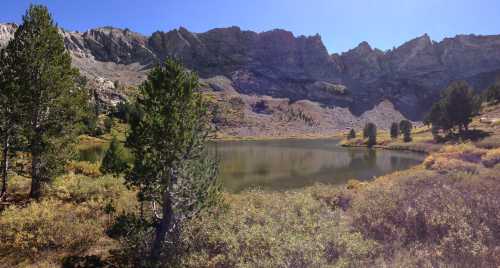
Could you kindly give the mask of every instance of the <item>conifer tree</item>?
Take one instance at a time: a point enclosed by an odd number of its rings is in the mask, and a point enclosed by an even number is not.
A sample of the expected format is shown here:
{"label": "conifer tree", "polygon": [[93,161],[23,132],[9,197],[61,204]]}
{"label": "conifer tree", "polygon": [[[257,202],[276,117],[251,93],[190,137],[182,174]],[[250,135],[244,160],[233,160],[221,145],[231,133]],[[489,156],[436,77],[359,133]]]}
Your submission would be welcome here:
{"label": "conifer tree", "polygon": [[116,176],[120,175],[128,169],[128,165],[126,161],[122,157],[122,151],[119,145],[119,143],[116,137],[113,137],[109,147],[103,159],[101,164],[100,171],[105,174],[112,174]]}
{"label": "conifer tree", "polygon": [[31,174],[32,180],[30,197],[40,198],[42,183],[61,171],[70,153],[69,153],[76,129],[75,125],[82,113],[81,104],[86,102],[87,95],[82,88],[76,87],[76,82],[79,76],[77,69],[72,67],[70,55],[65,49],[63,38],[46,7],[39,5],[31,5],[23,18],[22,23],[15,33],[14,38],[9,44],[6,49],[8,56],[12,61],[12,70],[16,78],[14,86],[19,87],[20,94],[18,97],[22,107],[19,111],[23,116],[23,133],[26,138],[31,156]]}
{"label": "conifer tree", "polygon": [[403,141],[405,142],[409,142],[412,140],[411,136],[411,132],[413,127],[410,121],[406,120],[402,120],[399,125],[399,128],[401,132],[403,135]]}
{"label": "conifer tree", "polygon": [[368,139],[367,144],[370,147],[374,146],[376,144],[377,128],[375,124],[371,123],[367,123],[364,128],[363,131],[363,135],[365,139]]}
{"label": "conifer tree", "polygon": [[452,82],[449,87],[443,92],[441,100],[435,103],[424,121],[426,124],[430,124],[446,132],[451,133],[458,128],[460,135],[464,130],[468,130],[468,126],[472,120],[473,115],[477,114],[481,104],[476,97],[471,87],[464,81]]}
{"label": "conifer tree", "polygon": [[390,135],[392,139],[397,139],[399,137],[400,131],[398,123],[394,122],[391,125],[390,131]]}
{"label": "conifer tree", "polygon": [[355,138],[356,137],[356,133],[354,129],[351,129],[348,134],[347,139],[350,140]]}
{"label": "conifer tree", "polygon": [[497,82],[497,83],[491,86],[487,89],[485,93],[485,97],[486,101],[487,101],[494,104],[500,102],[500,82]]}
{"label": "conifer tree", "polygon": [[140,202],[148,201],[152,204],[152,217],[149,221],[154,227],[153,239],[150,243],[150,253],[148,258],[152,265],[156,265],[174,250],[179,238],[179,228],[185,220],[195,215],[203,209],[219,201],[219,184],[217,180],[217,163],[208,155],[206,143],[212,132],[210,115],[207,109],[208,105],[199,91],[198,79],[196,75],[184,69],[182,65],[173,60],[168,59],[163,66],[156,67],[149,73],[148,78],[140,88],[140,95],[136,102],[142,116],[138,118],[131,118],[131,130],[127,138],[127,145],[135,157],[133,168],[126,177],[128,184],[135,186],[139,189]]}
{"label": "conifer tree", "polygon": [[468,126],[472,119],[472,117],[475,112],[477,108],[477,104],[474,99],[474,93],[472,89],[465,81],[460,81],[452,83],[444,92],[443,105],[442,103],[445,112],[450,121],[453,125],[458,127],[460,133],[464,130],[468,130]]}
{"label": "conifer tree", "polygon": [[0,124],[1,152],[0,158],[1,160],[1,181],[0,200],[5,197],[7,190],[9,163],[10,156],[15,152],[12,150],[14,143],[18,140],[20,119],[18,111],[20,108],[18,100],[19,96],[18,88],[14,85],[15,77],[12,71],[12,63],[11,58],[9,58],[6,50],[2,49],[0,52]]}

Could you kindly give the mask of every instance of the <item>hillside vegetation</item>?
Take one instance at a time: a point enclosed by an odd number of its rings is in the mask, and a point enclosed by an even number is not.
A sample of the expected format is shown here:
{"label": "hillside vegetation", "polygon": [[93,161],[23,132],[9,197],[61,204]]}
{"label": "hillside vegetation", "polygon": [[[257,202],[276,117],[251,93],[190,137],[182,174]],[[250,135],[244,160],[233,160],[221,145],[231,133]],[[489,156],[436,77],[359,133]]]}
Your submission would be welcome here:
{"label": "hillside vegetation", "polygon": [[[361,140],[352,129],[344,146],[362,146],[429,152],[427,159],[419,166],[363,182],[353,179],[343,186],[317,185],[299,190],[280,192],[249,191],[239,194],[224,193],[218,177],[218,163],[208,151],[208,144],[215,136],[212,100],[202,91],[198,76],[175,60],[169,59],[152,69],[130,103],[120,103],[115,110],[103,110],[77,69],[71,68],[71,58],[47,7],[31,4],[13,38],[0,53],[0,138],[2,142],[0,209],[0,267],[360,267],[500,267],[500,157],[500,85],[490,88],[484,103],[465,82],[452,82],[425,122],[433,127],[414,126],[411,121],[387,122],[388,132],[371,122],[366,123]],[[240,117],[242,102],[236,99],[230,107],[216,107],[225,115],[215,119],[231,124]],[[289,107],[280,114],[290,122],[299,121],[314,125],[314,118],[300,110]],[[251,108],[264,117],[271,108],[268,103],[256,99]],[[104,153],[104,157],[92,157],[93,150]]]}
{"label": "hillside vegetation", "polygon": [[[408,267],[452,266],[457,267],[494,267],[500,265],[500,216],[500,182],[500,126],[489,121],[482,123],[480,118],[496,119],[500,114],[500,105],[484,107],[480,116],[474,118],[471,127],[488,132],[489,136],[474,142],[445,145],[433,150],[423,164],[414,168],[377,178],[371,182],[350,181],[345,187],[319,185],[301,190],[282,192],[264,192],[254,190],[240,194],[224,194],[224,204],[207,211],[190,221],[183,230],[180,265],[186,267],[251,267],[255,266],[294,267],[308,267],[312,266],[333,267],[385,266]],[[57,178],[46,188],[43,200],[24,204],[5,205],[0,219],[1,261],[3,266],[18,266],[49,267],[64,262],[71,263],[75,262],[108,264],[113,263],[113,253],[121,245],[106,235],[114,217],[136,210],[135,192],[124,187],[121,178],[90,171],[85,172],[73,167],[86,164],[77,162],[67,168],[68,173]],[[13,196],[28,195],[29,180],[16,175],[12,180],[9,194]],[[414,131],[412,147],[433,143],[429,131],[418,128]],[[386,145],[394,146],[400,142],[393,142]]]}

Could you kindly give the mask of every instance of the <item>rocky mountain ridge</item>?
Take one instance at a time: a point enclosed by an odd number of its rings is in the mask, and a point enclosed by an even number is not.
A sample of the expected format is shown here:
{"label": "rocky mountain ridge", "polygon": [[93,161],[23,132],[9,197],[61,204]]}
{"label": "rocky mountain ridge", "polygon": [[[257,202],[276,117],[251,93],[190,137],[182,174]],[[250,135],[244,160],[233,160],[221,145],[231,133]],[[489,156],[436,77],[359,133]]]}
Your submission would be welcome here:
{"label": "rocky mountain ridge", "polygon": [[[236,92],[243,95],[269,96],[273,98],[288,99],[291,104],[303,100],[311,101],[326,109],[345,108],[358,117],[383,101],[390,101],[397,110],[410,119],[419,120],[439,94],[440,90],[447,86],[449,82],[460,79],[467,80],[480,89],[489,85],[500,69],[500,35],[483,36],[473,35],[461,35],[438,42],[432,41],[428,35],[423,35],[389,51],[374,49],[366,42],[360,43],[356,48],[340,54],[329,54],[319,35],[295,37],[291,32],[280,30],[257,33],[234,27],[214,29],[204,33],[194,33],[182,27],[168,32],[157,31],[148,37],[126,29],[104,27],[81,32],[61,31],[76,66],[89,77],[100,77],[123,84],[136,85],[143,81],[148,70],[155,64],[167,57],[175,57],[182,60],[187,67],[196,71],[205,79],[220,76],[227,78]],[[17,27],[13,24],[0,24],[0,45],[5,44]]]}

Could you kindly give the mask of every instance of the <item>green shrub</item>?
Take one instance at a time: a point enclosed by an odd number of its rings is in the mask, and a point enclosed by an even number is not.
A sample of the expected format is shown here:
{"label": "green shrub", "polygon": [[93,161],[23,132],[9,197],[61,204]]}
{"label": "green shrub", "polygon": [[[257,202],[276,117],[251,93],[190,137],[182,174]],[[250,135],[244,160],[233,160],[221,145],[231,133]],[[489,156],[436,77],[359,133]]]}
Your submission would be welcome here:
{"label": "green shrub", "polygon": [[128,164],[122,156],[123,154],[123,148],[120,146],[116,137],[113,137],[109,147],[103,159],[101,164],[100,171],[105,174],[112,174],[118,176],[123,173],[128,169]]}

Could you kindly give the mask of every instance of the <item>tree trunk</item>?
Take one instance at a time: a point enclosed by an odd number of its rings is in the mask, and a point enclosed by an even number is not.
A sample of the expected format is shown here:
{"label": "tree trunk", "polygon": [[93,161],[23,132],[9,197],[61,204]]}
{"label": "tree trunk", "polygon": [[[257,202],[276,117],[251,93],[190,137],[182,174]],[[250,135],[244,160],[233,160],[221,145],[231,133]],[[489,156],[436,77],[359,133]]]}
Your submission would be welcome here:
{"label": "tree trunk", "polygon": [[163,194],[163,205],[162,209],[163,215],[160,221],[156,226],[155,235],[151,250],[151,254],[150,258],[154,265],[158,265],[159,260],[160,262],[161,253],[163,245],[168,233],[171,228],[173,220],[173,208],[172,199],[169,190],[165,190]]}
{"label": "tree trunk", "polygon": [[8,132],[6,132],[4,138],[3,148],[2,157],[2,166],[1,164],[2,170],[2,188],[0,194],[0,200],[1,200],[5,197],[7,190],[7,181],[9,165],[9,157],[8,153],[9,153],[10,140],[10,136]]}
{"label": "tree trunk", "polygon": [[35,137],[31,143],[32,148],[31,149],[32,167],[31,173],[32,179],[30,195],[30,198],[39,199],[41,196],[41,184],[42,180],[41,167],[42,163],[41,162],[41,139],[40,135],[35,135]]}

